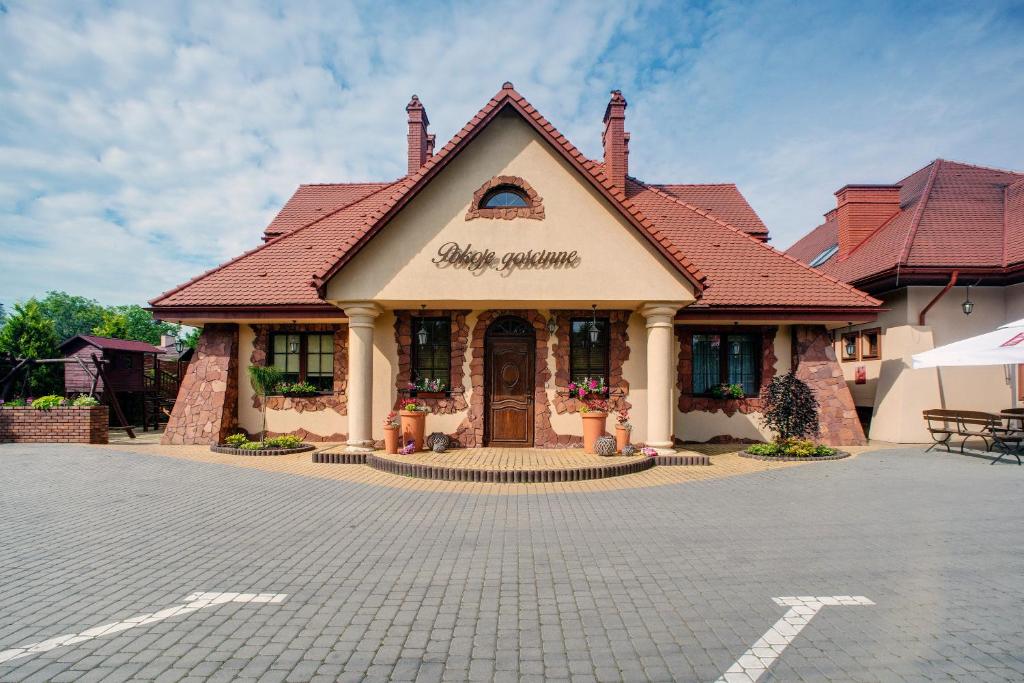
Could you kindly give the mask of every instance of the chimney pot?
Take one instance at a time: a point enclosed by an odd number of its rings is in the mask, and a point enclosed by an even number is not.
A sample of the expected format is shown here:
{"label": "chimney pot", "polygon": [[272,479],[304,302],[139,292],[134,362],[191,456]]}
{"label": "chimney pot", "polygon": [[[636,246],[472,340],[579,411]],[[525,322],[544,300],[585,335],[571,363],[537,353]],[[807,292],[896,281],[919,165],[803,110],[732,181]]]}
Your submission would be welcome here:
{"label": "chimney pot", "polygon": [[613,90],[604,115],[604,129],[603,142],[605,174],[613,184],[621,190],[625,191],[625,181],[628,174],[628,150],[629,134],[624,131],[625,110],[627,103],[620,90]]}

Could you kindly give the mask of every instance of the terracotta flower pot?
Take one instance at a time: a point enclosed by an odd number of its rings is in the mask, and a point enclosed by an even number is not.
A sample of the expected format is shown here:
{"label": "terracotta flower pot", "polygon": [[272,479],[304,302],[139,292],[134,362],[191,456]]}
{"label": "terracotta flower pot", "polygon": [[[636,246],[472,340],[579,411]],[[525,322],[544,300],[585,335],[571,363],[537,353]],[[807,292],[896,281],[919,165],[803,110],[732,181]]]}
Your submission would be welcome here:
{"label": "terracotta flower pot", "polygon": [[589,454],[595,454],[595,444],[598,438],[604,434],[606,425],[607,413],[602,411],[591,411],[582,414],[584,451]]}
{"label": "terracotta flower pot", "polygon": [[399,428],[396,426],[384,426],[384,441],[386,454],[397,454],[399,446]]}
{"label": "terracotta flower pot", "polygon": [[626,445],[628,445],[631,431],[631,429],[616,425],[616,444],[617,452],[622,453]]}
{"label": "terracotta flower pot", "polygon": [[414,450],[419,451],[423,449],[424,439],[426,411],[414,411],[400,410],[402,442],[403,446],[410,441],[414,441]]}

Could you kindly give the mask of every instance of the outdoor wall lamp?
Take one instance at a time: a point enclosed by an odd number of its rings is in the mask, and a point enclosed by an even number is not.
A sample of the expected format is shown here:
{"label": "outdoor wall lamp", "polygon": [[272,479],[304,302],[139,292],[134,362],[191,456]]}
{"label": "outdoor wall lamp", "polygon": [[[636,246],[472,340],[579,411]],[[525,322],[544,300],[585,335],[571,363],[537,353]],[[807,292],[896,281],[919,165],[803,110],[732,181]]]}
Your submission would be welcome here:
{"label": "outdoor wall lamp", "polygon": [[299,343],[297,339],[290,339],[288,345],[289,353],[297,353],[299,349]]}
{"label": "outdoor wall lamp", "polygon": [[183,352],[185,348],[185,344],[183,340],[176,337],[174,345],[175,350],[179,355]]}
{"label": "outdoor wall lamp", "polygon": [[547,322],[547,329],[550,335],[554,335],[557,330],[557,322],[555,316],[552,315]]}
{"label": "outdoor wall lamp", "polygon": [[846,357],[851,358],[856,355],[856,337],[851,335],[846,337],[844,342],[845,346],[845,353]]}
{"label": "outdoor wall lamp", "polygon": [[973,312],[974,303],[970,300],[969,293],[970,286],[969,283],[966,287],[966,296],[964,301],[961,306],[964,314],[969,315]]}
{"label": "outdoor wall lamp", "polygon": [[418,341],[420,346],[425,346],[427,343],[427,338],[428,336],[426,328],[422,325],[422,317],[425,309],[425,305],[421,304],[421,309],[420,313],[421,321],[417,335]]}
{"label": "outdoor wall lamp", "polygon": [[589,332],[590,340],[592,344],[597,344],[599,337],[599,333],[597,325],[596,316],[596,304],[592,304],[592,321]]}

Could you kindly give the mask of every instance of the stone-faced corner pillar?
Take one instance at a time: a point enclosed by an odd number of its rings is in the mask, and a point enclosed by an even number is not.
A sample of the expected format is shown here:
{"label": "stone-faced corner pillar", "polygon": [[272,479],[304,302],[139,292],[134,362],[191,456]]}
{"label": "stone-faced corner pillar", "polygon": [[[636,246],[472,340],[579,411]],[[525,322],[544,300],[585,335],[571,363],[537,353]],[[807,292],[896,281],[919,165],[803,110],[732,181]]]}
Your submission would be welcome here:
{"label": "stone-faced corner pillar", "polygon": [[645,304],[639,309],[646,321],[647,385],[647,445],[654,448],[661,454],[673,453],[673,386],[676,370],[673,360],[674,330],[674,317],[682,304],[662,302]]}
{"label": "stone-faced corner pillar", "polygon": [[373,451],[372,423],[374,324],[381,311],[374,303],[363,302],[344,305],[344,310],[348,320],[348,393],[347,402],[349,433],[346,452],[369,452]]}
{"label": "stone-faced corner pillar", "polygon": [[212,323],[204,326],[191,361],[182,380],[173,410],[161,440],[162,444],[210,444],[222,442],[237,427],[238,415],[238,393],[239,333],[238,324]]}
{"label": "stone-faced corner pillar", "polygon": [[865,445],[866,441],[856,410],[854,401],[836,357],[831,336],[823,325],[796,325],[793,329],[797,357],[796,376],[811,388],[819,404],[820,441],[833,446]]}

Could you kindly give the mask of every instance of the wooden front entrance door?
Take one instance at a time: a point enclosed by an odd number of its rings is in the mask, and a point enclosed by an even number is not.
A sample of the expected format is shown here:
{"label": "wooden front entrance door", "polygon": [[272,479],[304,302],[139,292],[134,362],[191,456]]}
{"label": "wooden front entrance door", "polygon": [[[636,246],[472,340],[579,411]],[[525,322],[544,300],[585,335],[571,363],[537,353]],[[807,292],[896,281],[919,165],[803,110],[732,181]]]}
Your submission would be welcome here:
{"label": "wooden front entrance door", "polygon": [[534,332],[531,325],[519,318],[499,318],[488,328],[485,353],[485,432],[487,444],[492,446],[515,447],[532,447],[534,443],[534,365],[535,343]]}

